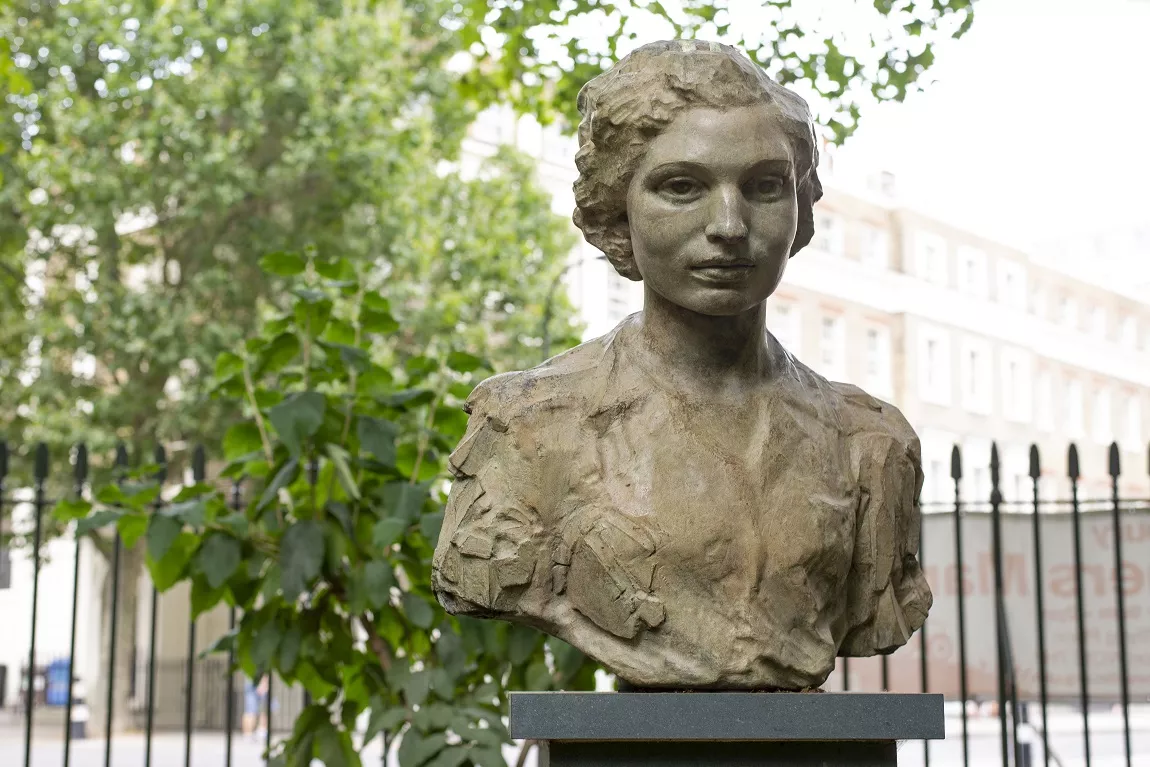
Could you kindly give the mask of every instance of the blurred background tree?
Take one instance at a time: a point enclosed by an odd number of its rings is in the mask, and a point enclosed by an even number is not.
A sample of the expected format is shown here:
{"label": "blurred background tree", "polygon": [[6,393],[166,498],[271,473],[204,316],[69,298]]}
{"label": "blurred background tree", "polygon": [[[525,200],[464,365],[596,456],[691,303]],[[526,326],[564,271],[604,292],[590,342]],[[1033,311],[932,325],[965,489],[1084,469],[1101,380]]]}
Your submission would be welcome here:
{"label": "blurred background tree", "polygon": [[[96,470],[120,440],[141,456],[153,440],[167,444],[174,471],[194,444],[219,445],[228,426],[241,418],[235,398],[209,398],[210,373],[219,354],[256,336],[256,327],[287,304],[283,288],[257,267],[263,253],[307,249],[363,266],[368,290],[385,290],[400,327],[377,342],[372,354],[384,364],[411,371],[453,349],[489,360],[496,372],[538,363],[543,304],[574,243],[570,224],[553,214],[530,161],[509,151],[497,154],[478,177],[465,177],[457,168],[462,138],[480,109],[499,102],[571,126],[577,89],[637,43],[658,35],[722,37],[742,46],[782,82],[800,85],[836,141],[851,133],[867,100],[901,99],[921,82],[938,40],[963,34],[973,20],[971,0],[883,0],[849,5],[874,23],[861,39],[843,39],[834,22],[791,0],[731,4],[685,0],[677,5],[590,0],[396,2],[389,0],[151,0],[133,3],[0,0],[0,82],[8,86],[0,117],[0,433],[20,452],[43,440],[59,453],[80,440],[90,445]],[[578,340],[571,307],[560,294],[553,314],[554,350]],[[125,553],[120,604],[131,608],[144,559],[138,545]],[[770,23],[739,23],[748,8]]]}

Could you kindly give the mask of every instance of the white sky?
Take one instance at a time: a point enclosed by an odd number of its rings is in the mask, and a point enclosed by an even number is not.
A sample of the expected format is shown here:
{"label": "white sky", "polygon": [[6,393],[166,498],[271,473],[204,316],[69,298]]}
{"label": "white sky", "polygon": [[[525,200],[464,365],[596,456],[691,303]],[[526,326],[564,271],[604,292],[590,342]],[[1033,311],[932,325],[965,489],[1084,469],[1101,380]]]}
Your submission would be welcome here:
{"label": "white sky", "polygon": [[[926,75],[934,83],[902,104],[881,104],[865,110],[859,130],[839,152],[843,164],[888,169],[896,174],[901,198],[928,213],[1029,250],[1041,260],[1050,248],[1035,243],[1057,242],[1075,234],[1150,228],[1150,0],[977,0],[975,24],[966,37],[938,46],[936,64]],[[1112,280],[1131,268],[1150,296],[1150,242],[1143,241],[1141,253],[1128,249],[1100,266]]]}

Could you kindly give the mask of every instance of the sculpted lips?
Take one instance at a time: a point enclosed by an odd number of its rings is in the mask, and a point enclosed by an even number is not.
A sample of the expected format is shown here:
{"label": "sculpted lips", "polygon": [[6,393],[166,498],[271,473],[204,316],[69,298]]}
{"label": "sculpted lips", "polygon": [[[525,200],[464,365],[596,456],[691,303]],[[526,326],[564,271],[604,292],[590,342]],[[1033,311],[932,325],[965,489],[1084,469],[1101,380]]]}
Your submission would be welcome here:
{"label": "sculpted lips", "polygon": [[739,283],[746,279],[754,268],[754,264],[750,261],[727,259],[716,259],[701,262],[690,267],[692,273],[705,281],[714,283],[729,284]]}

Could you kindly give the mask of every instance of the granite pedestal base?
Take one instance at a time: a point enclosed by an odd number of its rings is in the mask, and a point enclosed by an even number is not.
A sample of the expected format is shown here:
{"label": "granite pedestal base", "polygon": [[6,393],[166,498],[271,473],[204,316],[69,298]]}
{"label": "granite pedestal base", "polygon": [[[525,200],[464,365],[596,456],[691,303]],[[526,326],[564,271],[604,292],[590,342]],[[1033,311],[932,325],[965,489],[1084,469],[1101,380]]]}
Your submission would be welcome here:
{"label": "granite pedestal base", "polygon": [[642,693],[511,693],[510,721],[512,737],[541,741],[540,767],[633,767],[657,765],[676,767],[721,765],[737,767],[896,767],[898,741],[944,738],[943,697],[939,695],[840,693]]}

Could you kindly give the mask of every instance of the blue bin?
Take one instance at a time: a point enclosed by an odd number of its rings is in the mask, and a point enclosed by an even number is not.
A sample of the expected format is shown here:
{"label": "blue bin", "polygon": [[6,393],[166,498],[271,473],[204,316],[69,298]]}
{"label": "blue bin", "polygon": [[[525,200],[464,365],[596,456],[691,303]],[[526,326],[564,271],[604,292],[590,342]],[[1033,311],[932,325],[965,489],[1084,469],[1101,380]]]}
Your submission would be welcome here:
{"label": "blue bin", "polygon": [[52,661],[47,667],[45,674],[46,680],[45,701],[47,706],[66,706],[68,694],[71,683],[70,662],[66,659]]}

